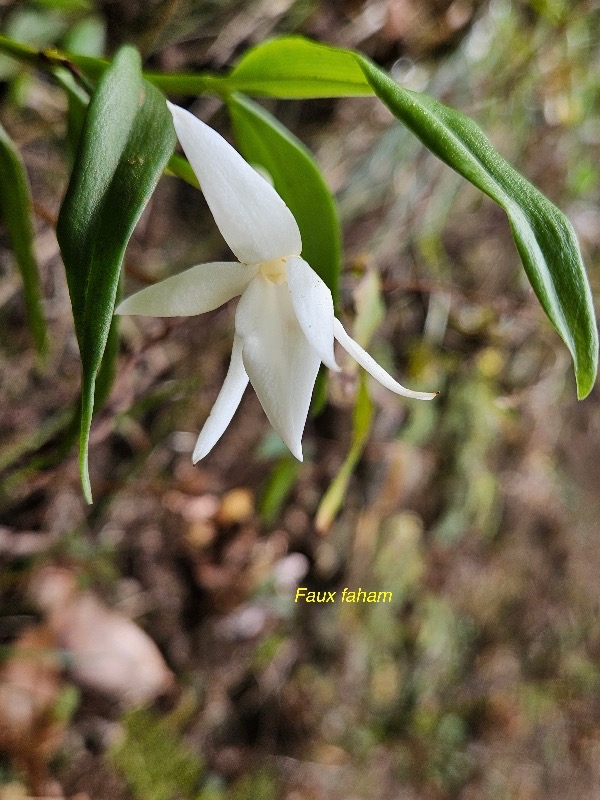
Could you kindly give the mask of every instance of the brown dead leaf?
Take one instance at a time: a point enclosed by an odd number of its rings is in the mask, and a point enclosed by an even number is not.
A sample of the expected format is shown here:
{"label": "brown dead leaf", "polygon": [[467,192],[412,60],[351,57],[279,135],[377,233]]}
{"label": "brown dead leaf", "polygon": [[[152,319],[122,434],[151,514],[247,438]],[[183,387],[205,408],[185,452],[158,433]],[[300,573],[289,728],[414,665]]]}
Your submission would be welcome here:
{"label": "brown dead leaf", "polygon": [[24,772],[31,790],[34,794],[55,797],[63,796],[57,790],[48,773],[47,764],[62,742],[65,727],[63,722],[56,719],[53,712],[60,692],[61,665],[57,653],[58,642],[54,633],[47,625],[42,624],[28,629],[12,645],[13,653],[4,664],[0,674],[0,749],[8,754],[16,767]]}
{"label": "brown dead leaf", "polygon": [[134,706],[150,702],[173,687],[173,677],[156,645],[136,623],[108,607],[90,591],[80,591],[75,576],[70,570],[49,566],[37,574],[31,586],[32,596],[47,616],[47,622],[61,648],[70,654],[70,672],[74,681],[81,685],[109,695],[117,699],[125,706]]}

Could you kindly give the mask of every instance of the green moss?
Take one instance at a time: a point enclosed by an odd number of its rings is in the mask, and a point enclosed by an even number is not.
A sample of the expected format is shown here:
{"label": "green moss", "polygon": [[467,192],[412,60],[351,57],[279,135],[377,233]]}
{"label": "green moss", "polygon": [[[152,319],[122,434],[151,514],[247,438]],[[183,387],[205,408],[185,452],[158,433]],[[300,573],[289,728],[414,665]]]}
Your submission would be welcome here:
{"label": "green moss", "polygon": [[231,789],[229,795],[229,800],[276,800],[278,795],[276,779],[270,771],[266,769],[259,769],[256,773],[240,778]]}
{"label": "green moss", "polygon": [[204,767],[202,758],[190,752],[177,734],[162,720],[148,710],[135,710],[125,715],[123,722],[125,729],[125,736],[110,752],[109,756],[113,764],[122,774],[135,797],[141,800],[187,800],[197,796],[198,786]]}

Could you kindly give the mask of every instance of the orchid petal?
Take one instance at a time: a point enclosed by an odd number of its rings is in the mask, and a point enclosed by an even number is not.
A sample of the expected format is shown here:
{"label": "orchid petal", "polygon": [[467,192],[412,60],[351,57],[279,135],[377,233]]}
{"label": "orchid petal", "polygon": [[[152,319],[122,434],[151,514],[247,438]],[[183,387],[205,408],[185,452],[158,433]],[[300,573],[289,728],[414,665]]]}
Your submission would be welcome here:
{"label": "orchid petal", "polygon": [[200,183],[203,192],[217,225],[230,248],[242,263],[254,264],[300,253],[302,248],[301,236],[296,222],[292,214],[273,187],[261,176],[216,132],[187,111],[167,102],[172,115],[176,132],[185,153]]}
{"label": "orchid petal", "polygon": [[333,345],[334,341],[333,329],[334,319],[334,309],[331,291],[307,262],[298,257],[293,257],[286,260],[287,270],[287,280],[293,308],[300,326],[309,344],[314,348],[325,365],[336,372],[340,369],[335,360]]}
{"label": "orchid petal", "polygon": [[289,291],[285,283],[277,285],[259,274],[240,299],[236,314],[236,332],[243,340],[243,357],[244,365],[261,404],[271,424],[298,460],[302,461],[301,439],[321,358],[306,339],[298,323],[291,301]]}
{"label": "orchid petal", "polygon": [[430,393],[424,392],[419,392],[407,389],[393,379],[362,347],[347,334],[339,320],[334,319],[334,336],[344,349],[373,377],[385,387],[395,393],[410,398],[424,400],[430,400],[438,396],[439,392]]}
{"label": "orchid petal", "polygon": [[240,403],[249,379],[244,367],[242,359],[242,343],[240,338],[236,336],[234,340],[230,364],[227,374],[218,396],[208,417],[200,433],[193,453],[192,460],[194,464],[207,455],[221,437],[231,421]]}
{"label": "orchid petal", "polygon": [[143,289],[121,302],[114,313],[122,315],[126,314],[165,317],[176,316],[189,316],[208,312],[222,305],[234,297],[241,294],[256,275],[258,268],[243,265],[236,262],[214,262],[194,266],[178,274]]}

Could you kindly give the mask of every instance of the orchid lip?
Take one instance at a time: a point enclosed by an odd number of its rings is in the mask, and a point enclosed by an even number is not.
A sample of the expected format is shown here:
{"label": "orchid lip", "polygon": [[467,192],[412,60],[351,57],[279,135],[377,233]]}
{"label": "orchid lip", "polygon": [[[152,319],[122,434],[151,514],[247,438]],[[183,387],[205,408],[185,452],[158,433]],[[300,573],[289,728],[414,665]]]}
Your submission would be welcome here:
{"label": "orchid lip", "polygon": [[278,258],[263,262],[259,266],[261,274],[273,283],[277,285],[287,282],[287,273],[286,258]]}

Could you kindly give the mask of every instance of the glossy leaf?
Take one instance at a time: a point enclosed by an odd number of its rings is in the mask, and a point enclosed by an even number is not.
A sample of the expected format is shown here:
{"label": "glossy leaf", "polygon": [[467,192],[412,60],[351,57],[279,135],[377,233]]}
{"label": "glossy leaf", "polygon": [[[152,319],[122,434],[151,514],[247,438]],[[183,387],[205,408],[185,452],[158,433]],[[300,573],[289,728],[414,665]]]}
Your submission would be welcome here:
{"label": "glossy leaf", "polygon": [[403,89],[386,73],[363,57],[356,57],[377,95],[399,119],[436,155],[500,205],[507,214],[515,242],[530,282],[544,310],[569,349],[574,360],[578,397],[583,398],[591,391],[596,378],[598,354],[598,338],[592,298],[576,235],[571,224],[564,214],[508,163],[493,147],[483,132],[470,118],[426,95]]}
{"label": "glossy leaf", "polygon": [[[139,55],[132,47],[124,47],[117,54],[111,66],[103,76],[91,100],[81,135],[75,165],[59,217],[57,234],[65,266],[82,363],[82,396],[80,450],[80,467],[85,496],[91,502],[87,456],[97,374],[101,366],[109,334],[125,249],[134,228],[174,148],[175,135],[164,98],[156,89],[142,79]],[[102,373],[110,375],[112,367],[104,365]]]}
{"label": "glossy leaf", "polygon": [[336,301],[341,263],[341,231],[335,202],[311,153],[297,138],[262,107],[241,95],[237,94],[229,98],[228,104],[237,143],[246,160],[265,169],[271,177],[274,187],[289,207],[299,226],[303,245],[302,256],[319,275],[329,287]]}
{"label": "glossy leaf", "polygon": [[37,261],[34,249],[34,231],[32,217],[32,202],[30,186],[25,167],[18,150],[2,126],[0,124],[0,213],[9,237],[23,282],[25,302],[29,324],[38,353],[43,354],[47,348],[47,328],[42,305],[42,293]]}
{"label": "glossy leaf", "polygon": [[350,51],[319,44],[299,36],[287,36],[265,42],[249,50],[239,61],[227,78],[227,89],[256,95],[271,96],[288,99],[345,96],[359,96],[372,94],[372,89],[361,68]]}

